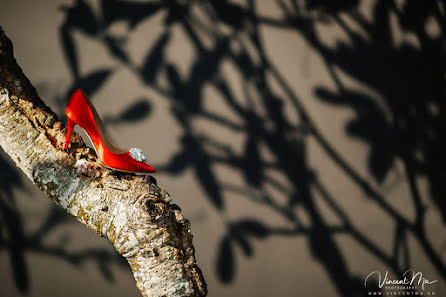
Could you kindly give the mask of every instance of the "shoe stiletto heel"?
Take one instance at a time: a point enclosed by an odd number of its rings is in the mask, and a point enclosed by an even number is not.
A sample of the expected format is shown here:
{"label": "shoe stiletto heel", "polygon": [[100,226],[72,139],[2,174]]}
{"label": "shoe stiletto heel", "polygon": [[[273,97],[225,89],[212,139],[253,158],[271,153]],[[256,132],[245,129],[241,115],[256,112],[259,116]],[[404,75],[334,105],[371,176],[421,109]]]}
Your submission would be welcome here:
{"label": "shoe stiletto heel", "polygon": [[67,149],[74,126],[78,125],[86,132],[90,139],[97,154],[103,165],[114,170],[137,173],[150,173],[155,172],[155,169],[145,162],[146,158],[139,148],[132,148],[128,150],[123,149],[116,146],[111,142],[107,134],[100,118],[94,107],[86,94],[79,88],[71,97],[66,108],[66,113],[68,124],[66,140],[65,145],[65,149]]}
{"label": "shoe stiletto heel", "polygon": [[67,134],[65,144],[64,150],[68,149],[68,146],[73,129],[75,124],[74,123],[71,119],[67,117],[68,128],[67,129]]}

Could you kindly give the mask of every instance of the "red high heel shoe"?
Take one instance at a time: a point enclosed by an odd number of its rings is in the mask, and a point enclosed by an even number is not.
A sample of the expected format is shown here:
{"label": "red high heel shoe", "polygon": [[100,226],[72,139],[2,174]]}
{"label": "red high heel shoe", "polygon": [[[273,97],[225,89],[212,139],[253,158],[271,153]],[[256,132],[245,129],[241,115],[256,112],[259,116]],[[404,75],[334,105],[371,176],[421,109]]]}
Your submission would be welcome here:
{"label": "red high heel shoe", "polygon": [[107,167],[119,171],[141,173],[150,173],[155,172],[155,169],[146,163],[146,159],[141,150],[137,148],[133,148],[126,150],[113,145],[106,133],[104,127],[100,118],[94,107],[86,94],[79,88],[71,97],[66,108],[66,114],[68,122],[68,127],[66,140],[64,149],[67,149],[72,131],[75,125],[78,125],[85,130],[91,141],[95,150],[101,161]]}

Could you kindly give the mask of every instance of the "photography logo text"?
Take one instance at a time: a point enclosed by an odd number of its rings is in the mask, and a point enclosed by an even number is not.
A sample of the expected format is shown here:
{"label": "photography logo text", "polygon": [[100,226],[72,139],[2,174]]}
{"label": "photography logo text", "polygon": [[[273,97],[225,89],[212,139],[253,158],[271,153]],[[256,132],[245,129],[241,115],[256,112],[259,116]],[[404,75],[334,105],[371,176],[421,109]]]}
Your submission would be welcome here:
{"label": "photography logo text", "polygon": [[437,296],[432,285],[438,281],[434,279],[429,279],[421,272],[410,269],[402,274],[401,278],[397,278],[393,279],[389,276],[389,272],[382,273],[378,271],[374,271],[368,274],[364,281],[364,285],[368,290],[367,292],[369,296]]}

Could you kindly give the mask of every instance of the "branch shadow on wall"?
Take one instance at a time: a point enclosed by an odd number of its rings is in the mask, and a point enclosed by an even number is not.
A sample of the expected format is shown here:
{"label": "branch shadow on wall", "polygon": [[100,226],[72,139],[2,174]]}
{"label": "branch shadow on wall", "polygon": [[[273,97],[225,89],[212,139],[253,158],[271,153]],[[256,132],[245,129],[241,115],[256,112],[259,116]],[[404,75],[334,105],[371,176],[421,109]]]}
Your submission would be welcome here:
{"label": "branch shadow on wall", "polygon": [[[433,248],[425,227],[426,207],[417,184],[417,178],[425,177],[429,186],[429,198],[445,222],[446,218],[446,204],[444,200],[445,165],[443,136],[445,127],[445,76],[444,3],[439,1],[376,1],[371,7],[371,17],[365,16],[358,1],[277,1],[282,17],[270,17],[258,13],[257,1],[236,4],[229,1],[151,2],[101,1],[101,16],[96,15],[88,3],[78,0],[71,6],[63,7],[65,20],[60,29],[60,38],[73,81],[65,97],[78,87],[84,88],[91,97],[117,69],[99,69],[84,75],[80,70],[78,51],[81,45],[75,42],[74,32],[80,32],[104,45],[109,54],[144,83],[169,101],[172,115],[182,130],[181,148],[167,163],[156,166],[158,171],[178,176],[190,167],[212,206],[224,214],[226,197],[234,193],[266,206],[287,220],[291,228],[276,227],[270,222],[248,217],[227,223],[226,233],[222,236],[216,257],[216,272],[221,282],[228,283],[235,278],[237,250],[247,257],[254,257],[253,241],[276,236],[300,236],[306,239],[312,255],[323,267],[341,296],[357,296],[380,290],[376,282],[364,287],[364,275],[356,275],[347,265],[348,256],[335,239],[336,235],[348,236],[398,276],[411,268],[411,251],[408,244],[408,236],[414,237],[440,277],[446,280],[446,266],[439,253]],[[367,168],[374,181],[370,181],[355,170],[320,131],[299,97],[273,62],[264,45],[261,30],[264,25],[299,34],[323,60],[336,88],[319,85],[314,87],[315,99],[334,109],[352,110],[355,116],[346,123],[345,131],[348,136],[362,141],[370,147]],[[307,148],[310,137],[314,139],[331,161],[378,207],[394,222],[393,249],[389,252],[360,230],[318,176],[317,171],[309,162]],[[126,42],[137,26],[161,11],[164,15],[164,30],[149,49],[142,64],[135,63],[126,49]],[[396,170],[397,159],[405,166],[401,179],[410,186],[414,218],[404,217],[382,192],[382,185],[389,173]],[[195,58],[186,76],[180,74],[178,67],[167,58],[166,49],[175,45],[171,30],[175,26],[180,28],[195,52]],[[192,123],[197,118],[244,136],[244,149],[240,154],[230,142],[198,131]],[[147,98],[143,98],[116,117],[105,117],[109,124],[143,119],[150,115],[151,105]],[[204,108],[203,88],[211,86],[238,121]],[[335,47],[326,45],[318,29],[321,25],[336,27],[348,37],[348,41],[338,40]],[[222,63],[229,63],[240,73],[243,96],[236,95],[228,78],[222,70]],[[244,177],[243,185],[228,184],[218,178],[215,169],[223,165]],[[336,225],[330,224],[315,202],[315,195],[322,197],[323,201],[336,215],[341,223]],[[373,94],[344,85],[341,73],[351,77],[373,91]],[[415,42],[396,42],[392,19],[405,35],[415,36]],[[109,29],[116,22],[127,22],[127,35],[115,37]],[[299,122],[294,122],[286,115],[285,106],[298,115]],[[279,172],[287,179],[286,185],[274,178],[271,172]],[[300,208],[311,220],[306,225],[297,213]],[[273,160],[267,159],[261,151],[266,148],[273,156]],[[281,203],[277,195],[286,196],[286,203]],[[279,93],[272,87],[273,83],[281,88]],[[168,85],[160,83],[163,78],[167,79]],[[57,99],[62,107],[65,99]]]}

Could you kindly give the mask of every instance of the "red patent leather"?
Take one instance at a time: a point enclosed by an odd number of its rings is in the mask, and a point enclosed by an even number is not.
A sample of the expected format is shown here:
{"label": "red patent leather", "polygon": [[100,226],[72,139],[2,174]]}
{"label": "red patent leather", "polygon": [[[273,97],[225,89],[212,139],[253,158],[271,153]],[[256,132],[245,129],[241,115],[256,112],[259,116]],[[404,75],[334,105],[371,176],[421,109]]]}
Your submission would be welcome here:
{"label": "red patent leather", "polygon": [[78,125],[86,131],[92,141],[102,163],[106,166],[116,170],[129,172],[148,173],[155,172],[155,169],[143,161],[138,161],[132,158],[129,152],[117,153],[112,151],[107,146],[103,139],[105,131],[102,127],[102,138],[97,125],[103,127],[99,116],[94,117],[94,113],[97,115],[92,104],[89,105],[86,96],[82,90],[78,89],[71,97],[66,108],[66,113],[68,124],[67,135],[65,145],[65,149],[67,149],[72,131],[75,125]]}

